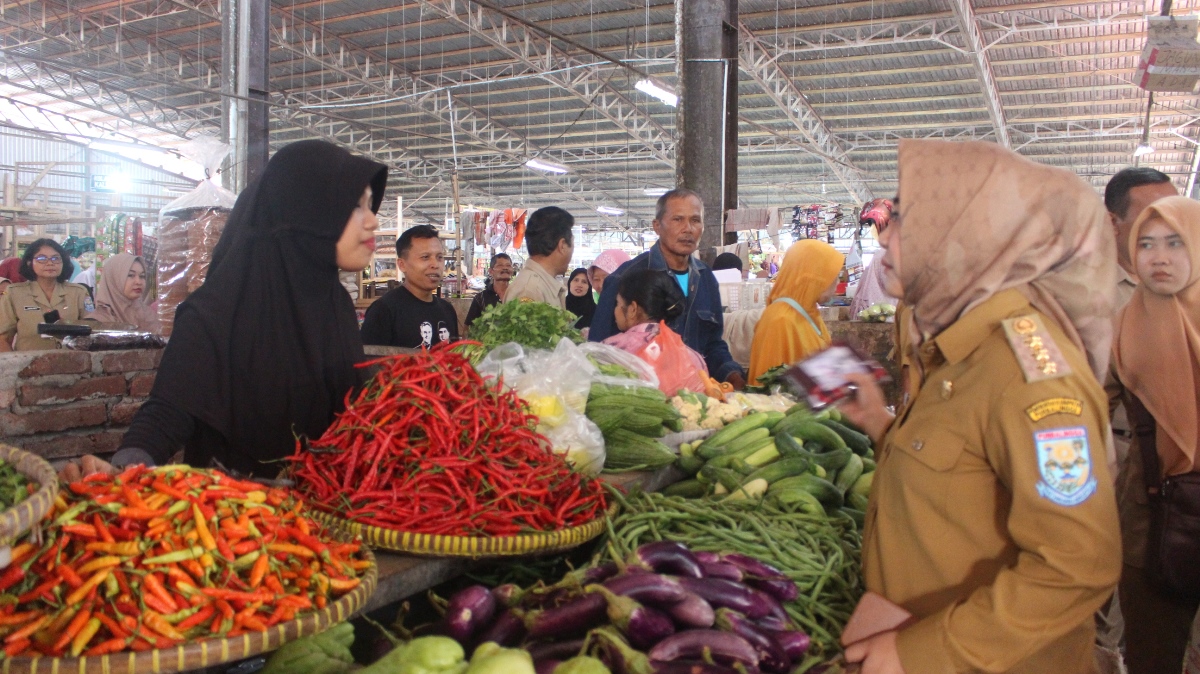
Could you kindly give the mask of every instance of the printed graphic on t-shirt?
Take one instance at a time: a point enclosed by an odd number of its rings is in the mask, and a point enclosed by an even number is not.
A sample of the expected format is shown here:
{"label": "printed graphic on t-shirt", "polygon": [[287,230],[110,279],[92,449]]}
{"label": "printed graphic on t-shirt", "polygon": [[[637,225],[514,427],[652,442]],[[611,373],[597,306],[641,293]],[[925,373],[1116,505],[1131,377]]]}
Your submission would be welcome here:
{"label": "printed graphic on t-shirt", "polygon": [[439,328],[438,332],[440,343],[449,343],[451,340],[450,332],[444,321],[438,321]]}
{"label": "printed graphic on t-shirt", "polygon": [[433,330],[431,322],[426,321],[421,323],[420,328],[421,339],[423,347],[427,348],[432,345]]}

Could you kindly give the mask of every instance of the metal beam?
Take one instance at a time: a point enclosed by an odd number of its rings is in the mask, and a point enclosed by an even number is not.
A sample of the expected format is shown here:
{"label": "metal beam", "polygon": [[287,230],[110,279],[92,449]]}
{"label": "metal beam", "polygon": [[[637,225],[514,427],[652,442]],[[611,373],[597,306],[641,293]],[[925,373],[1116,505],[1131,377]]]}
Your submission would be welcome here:
{"label": "metal beam", "polygon": [[986,52],[986,45],[980,32],[970,0],[950,0],[963,37],[978,74],[986,106],[995,128],[997,141],[1005,148],[1011,147],[1010,139],[997,85],[989,58]]}
{"label": "metal beam", "polygon": [[740,55],[741,67],[776,104],[786,117],[819,152],[829,158],[828,165],[830,169],[851,195],[862,203],[874,198],[864,172],[855,166],[838,139],[810,104],[788,75],[781,70],[772,54],[750,29],[743,24],[739,24],[742,40]]}

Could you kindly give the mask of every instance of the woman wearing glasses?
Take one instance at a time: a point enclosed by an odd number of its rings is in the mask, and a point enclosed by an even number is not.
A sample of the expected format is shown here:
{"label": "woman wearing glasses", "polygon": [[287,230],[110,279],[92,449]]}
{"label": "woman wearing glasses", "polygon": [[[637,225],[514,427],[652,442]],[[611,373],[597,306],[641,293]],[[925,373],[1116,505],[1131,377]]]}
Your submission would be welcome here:
{"label": "woman wearing glasses", "polygon": [[61,245],[49,238],[35,240],[27,249],[21,259],[20,274],[33,280],[12,284],[0,298],[0,352],[39,350],[59,348],[56,340],[38,335],[37,324],[46,322],[44,314],[57,310],[60,322],[84,319],[93,309],[91,298],[85,286],[66,282],[71,278],[73,266]]}

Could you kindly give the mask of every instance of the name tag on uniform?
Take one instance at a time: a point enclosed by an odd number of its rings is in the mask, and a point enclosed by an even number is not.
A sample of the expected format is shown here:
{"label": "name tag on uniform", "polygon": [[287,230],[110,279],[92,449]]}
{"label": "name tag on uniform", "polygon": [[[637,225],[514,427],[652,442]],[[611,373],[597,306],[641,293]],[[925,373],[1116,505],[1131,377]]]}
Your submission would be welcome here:
{"label": "name tag on uniform", "polygon": [[41,307],[33,306],[25,306],[22,310],[29,311],[39,311]]}

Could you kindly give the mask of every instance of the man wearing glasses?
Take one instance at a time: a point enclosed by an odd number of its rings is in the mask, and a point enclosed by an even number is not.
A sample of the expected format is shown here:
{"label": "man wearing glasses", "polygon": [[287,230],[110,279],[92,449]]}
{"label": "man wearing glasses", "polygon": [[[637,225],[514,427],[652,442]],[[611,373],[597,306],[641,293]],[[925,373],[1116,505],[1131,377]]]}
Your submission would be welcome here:
{"label": "man wearing glasses", "polygon": [[34,280],[13,284],[0,299],[0,352],[38,350],[60,348],[56,340],[39,335],[36,330],[39,323],[82,320],[93,311],[90,295],[84,286],[67,282],[73,273],[73,265],[61,245],[51,239],[40,239],[31,243],[21,258],[21,275]]}

